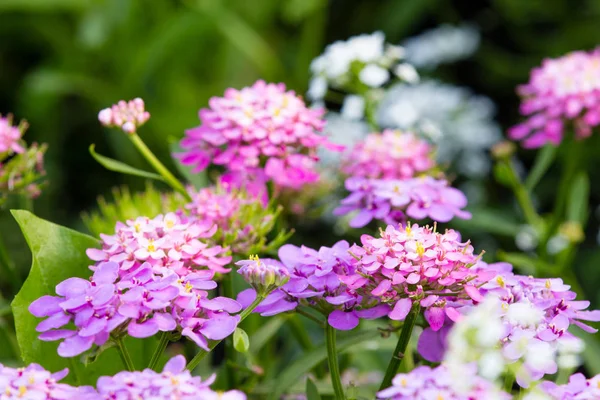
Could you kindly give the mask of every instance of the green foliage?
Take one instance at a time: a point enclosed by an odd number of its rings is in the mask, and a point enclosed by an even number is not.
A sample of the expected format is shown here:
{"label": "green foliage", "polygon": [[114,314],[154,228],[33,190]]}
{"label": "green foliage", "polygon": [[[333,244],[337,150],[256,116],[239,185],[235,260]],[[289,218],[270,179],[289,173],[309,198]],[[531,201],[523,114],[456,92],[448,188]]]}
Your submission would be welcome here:
{"label": "green foliage", "polygon": [[87,228],[95,237],[102,233],[113,233],[117,222],[121,222],[141,216],[153,217],[159,214],[175,211],[183,206],[186,202],[180,194],[173,192],[161,192],[154,188],[150,182],[146,182],[146,190],[132,194],[127,186],[113,189],[113,197],[112,201],[107,201],[102,195],[98,199],[98,208],[97,210],[82,214],[82,218]]}
{"label": "green foliage", "polygon": [[321,400],[321,397],[315,384],[310,378],[306,378],[306,396],[307,400]]}
{"label": "green foliage", "polygon": [[109,158],[96,153],[94,144],[91,144],[89,148],[89,152],[95,160],[108,170],[116,172],[160,181],[165,181],[160,175],[135,168],[128,165],[120,161]]}

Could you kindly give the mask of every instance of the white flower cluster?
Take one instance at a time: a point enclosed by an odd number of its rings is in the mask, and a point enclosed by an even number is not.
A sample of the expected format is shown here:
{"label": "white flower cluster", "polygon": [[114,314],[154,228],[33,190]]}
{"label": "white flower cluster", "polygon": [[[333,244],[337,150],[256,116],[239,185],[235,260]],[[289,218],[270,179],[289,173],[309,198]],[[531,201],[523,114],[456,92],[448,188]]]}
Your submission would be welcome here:
{"label": "white flower cluster", "polygon": [[403,43],[405,50],[407,61],[419,68],[433,69],[440,64],[455,62],[468,57],[476,51],[479,45],[480,37],[478,30],[471,26],[464,25],[456,27],[449,25],[443,25],[414,37],[408,39]]}
{"label": "white flower cluster", "polygon": [[459,173],[472,177],[478,177],[486,175],[490,167],[490,161],[486,151],[501,138],[501,130],[493,119],[495,108],[491,100],[486,97],[474,95],[467,89],[431,80],[427,80],[415,85],[397,84],[387,91],[377,110],[377,122],[382,128],[405,129],[415,130],[424,134],[438,146],[437,158],[440,163],[454,163]]}
{"label": "white flower cluster", "polygon": [[390,70],[404,81],[418,81],[418,75],[415,69],[409,64],[398,64],[404,56],[404,49],[398,46],[386,44],[384,34],[379,31],[372,34],[364,34],[350,38],[346,41],[337,41],[328,46],[323,54],[313,60],[310,68],[313,76],[309,84],[307,95],[312,101],[321,101],[325,96],[329,87],[345,91],[350,91],[350,86],[362,83],[369,88],[379,88],[391,79]]}

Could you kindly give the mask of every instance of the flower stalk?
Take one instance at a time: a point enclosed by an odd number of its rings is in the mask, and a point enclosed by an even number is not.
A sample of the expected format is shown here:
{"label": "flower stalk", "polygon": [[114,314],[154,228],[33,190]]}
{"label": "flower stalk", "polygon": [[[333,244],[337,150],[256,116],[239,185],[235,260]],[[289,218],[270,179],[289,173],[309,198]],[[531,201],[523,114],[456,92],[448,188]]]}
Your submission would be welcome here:
{"label": "flower stalk", "polygon": [[122,337],[119,337],[114,339],[114,343],[115,343],[120,356],[123,363],[127,370],[131,372],[135,371],[135,368],[133,362],[125,345]]}
{"label": "flower stalk", "polygon": [[336,346],[336,330],[331,325],[327,324],[325,327],[326,340],[328,360],[332,384],[334,391],[336,400],[345,400],[344,390],[342,385],[337,355]]}
{"label": "flower stalk", "polygon": [[384,378],[380,386],[380,390],[390,387],[393,377],[396,375],[401,364],[408,345],[417,319],[420,313],[421,307],[418,301],[415,301],[410,312],[406,318],[395,349],[386,371]]}
{"label": "flower stalk", "polygon": [[156,370],[155,369],[160,359],[167,347],[170,340],[170,332],[162,332],[159,342],[151,359],[149,363],[148,369]]}

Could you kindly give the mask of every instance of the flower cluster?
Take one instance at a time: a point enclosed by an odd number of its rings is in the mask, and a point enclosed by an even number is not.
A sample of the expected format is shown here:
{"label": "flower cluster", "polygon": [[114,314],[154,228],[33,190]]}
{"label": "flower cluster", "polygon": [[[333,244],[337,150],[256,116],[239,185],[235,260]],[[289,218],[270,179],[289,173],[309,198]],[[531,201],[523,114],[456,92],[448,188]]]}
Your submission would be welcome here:
{"label": "flower cluster", "polygon": [[[502,263],[490,265],[481,263],[473,269],[494,275],[480,289],[487,299],[487,304],[483,304],[472,311],[467,307],[460,310],[468,315],[452,328],[448,341],[447,360],[461,360],[461,363],[478,360],[485,376],[493,379],[501,373],[504,365],[518,363],[515,372],[519,385],[526,387],[533,381],[540,379],[543,375],[555,373],[558,367],[571,368],[578,366],[578,354],[583,348],[583,342],[568,331],[569,325],[575,325],[588,332],[597,331],[581,321],[600,321],[600,311],[587,311],[590,302],[575,300],[576,294],[560,279],[541,279],[513,274],[510,265]],[[431,343],[436,341],[433,336],[424,332],[419,348],[432,348]],[[429,350],[425,355],[427,359],[438,360]],[[432,346],[439,348],[443,353],[443,346]]]}
{"label": "flower cluster", "polygon": [[419,220],[429,218],[438,222],[447,222],[456,217],[466,219],[470,218],[470,213],[462,209],[467,205],[467,199],[461,191],[448,185],[447,181],[426,176],[404,180],[367,179],[358,177],[348,178],[344,184],[350,195],[341,201],[341,205],[333,211],[334,215],[344,215],[355,211],[359,212],[348,224],[355,229],[365,226],[374,219],[382,220],[387,224],[396,225],[406,222],[407,217]]}
{"label": "flower cluster", "polygon": [[[21,138],[23,134],[24,130],[22,126],[13,126],[11,116],[3,117],[0,114],[0,156],[12,153],[23,153],[25,150],[21,142]],[[4,157],[0,157],[1,160]]]}
{"label": "flower cluster", "polygon": [[[219,256],[224,250],[219,247],[211,247],[197,239],[212,235],[215,228],[197,223],[192,220],[186,221],[174,214],[158,215],[155,219],[141,218],[117,224],[116,235],[103,235],[103,249],[88,249],[88,256],[99,264],[90,267],[94,272],[92,279],[70,278],[56,285],[56,296],[44,296],[30,304],[29,311],[37,317],[48,317],[37,326],[41,340],[64,340],[57,349],[62,357],[71,357],[89,350],[93,345],[102,346],[111,338],[116,339],[125,334],[140,338],[152,336],[160,331],[165,332],[178,331],[204,349],[208,349],[207,339],[220,340],[232,333],[239,322],[239,316],[229,315],[240,311],[241,307],[236,301],[223,297],[209,298],[207,290],[215,289],[217,285],[212,279],[215,271],[224,272],[230,271],[223,266],[232,258]],[[69,323],[74,323],[75,330],[62,328]]]}
{"label": "flower cluster", "polygon": [[24,399],[47,400],[65,400],[78,399],[79,390],[66,384],[57,383],[69,373],[67,369],[53,374],[47,371],[38,364],[31,364],[24,368],[12,368],[4,366],[0,363],[0,397],[3,399]]}
{"label": "flower cluster", "polygon": [[345,41],[338,41],[327,46],[324,53],[312,61],[310,69],[313,75],[309,86],[308,97],[314,101],[321,101],[325,96],[329,87],[338,90],[349,90],[352,86],[361,85],[366,88],[379,88],[391,79],[390,69],[398,77],[407,81],[413,81],[418,80],[418,75],[412,66],[406,63],[398,64],[404,55],[404,51],[401,47],[385,44],[385,38],[383,32],[376,32],[370,35],[366,34],[353,37]]}
{"label": "flower cluster", "polygon": [[433,148],[429,143],[417,137],[414,133],[391,130],[384,130],[381,134],[375,133],[368,135],[365,140],[357,144],[347,155],[343,163],[342,170],[345,174],[351,176],[378,179],[408,179],[429,172],[436,166],[433,156]]}
{"label": "flower cluster", "polygon": [[440,399],[469,400],[475,399],[498,400],[507,400],[512,398],[510,395],[497,389],[494,384],[476,375],[476,369],[468,365],[460,368],[461,380],[468,382],[468,388],[456,387],[456,381],[446,366],[442,365],[435,368],[424,366],[418,367],[406,374],[402,373],[395,376],[392,382],[392,386],[376,393],[378,399],[400,400],[427,399],[435,400]]}
{"label": "flower cluster", "polygon": [[214,225],[217,229],[215,234],[207,242],[230,248],[233,253],[240,255],[247,255],[255,253],[265,253],[280,246],[289,234],[283,230],[278,233],[277,237],[268,242],[267,237],[274,227],[282,208],[271,203],[266,203],[254,197],[246,191],[234,189],[228,189],[224,186],[220,186],[203,188],[198,191],[189,191],[193,201],[185,205],[191,216],[210,226]]}
{"label": "flower cluster", "polygon": [[[318,251],[304,246],[300,247],[287,244],[281,247],[279,251],[280,262],[276,260],[262,260],[262,262],[269,265],[272,270],[286,269],[289,276],[289,281],[279,289],[272,292],[254,311],[264,316],[269,316],[284,312],[293,310],[300,305],[314,307],[328,316],[328,323],[337,329],[344,330],[352,329],[358,325],[360,318],[371,319],[386,315],[389,311],[389,307],[385,305],[380,305],[377,299],[369,295],[361,296],[350,290],[342,281],[343,276],[354,274],[348,242],[341,241],[330,247],[321,247]],[[253,302],[257,294],[253,288],[239,293],[238,301],[245,306]],[[245,267],[258,262],[255,260],[241,262]]]}
{"label": "flower cluster", "polygon": [[479,257],[473,254],[473,248],[469,242],[462,243],[457,232],[450,230],[440,233],[429,227],[408,224],[403,228],[397,229],[390,225],[376,238],[366,235],[361,236],[362,246],[355,245],[350,248],[355,273],[340,278],[350,289],[360,295],[373,296],[383,303],[393,307],[388,316],[394,320],[404,320],[414,306],[425,308],[424,315],[432,330],[437,331],[443,327],[447,317],[451,320],[460,319],[460,314],[456,309],[466,304],[483,299],[477,287],[486,282],[493,274],[475,270],[471,267],[478,262]]}
{"label": "flower cluster", "polygon": [[543,393],[549,396],[551,400],[590,400],[600,398],[600,375],[596,375],[596,376],[587,380],[582,373],[578,373],[571,376],[568,383],[563,385],[556,385],[555,383],[548,381],[541,383],[538,387],[541,391]]}
{"label": "flower cluster", "polygon": [[162,372],[158,373],[149,369],[133,372],[123,371],[112,377],[102,377],[98,379],[96,390],[90,390],[76,399],[85,400],[139,399],[169,400],[173,399],[184,400],[202,399],[211,400],[246,400],[246,395],[237,389],[226,392],[216,392],[209,387],[216,380],[214,375],[203,382],[200,377],[191,376],[190,372],[185,369],[186,363],[184,356],[179,355],[169,359]]}
{"label": "flower cluster", "polygon": [[563,138],[564,126],[566,122],[573,122],[576,136],[581,139],[590,136],[593,128],[600,124],[600,62],[600,48],[589,52],[581,51],[573,52],[556,59],[545,59],[541,66],[533,69],[528,83],[519,87],[518,92],[522,98],[520,110],[523,115],[529,117],[526,121],[511,128],[508,135],[515,140],[523,140],[524,147],[537,148],[547,143],[560,144]]}
{"label": "flower cluster", "polygon": [[39,146],[35,142],[29,147],[23,142],[22,136],[27,128],[27,123],[22,122],[17,126],[12,126],[12,116],[3,117],[0,114],[0,206],[4,203],[10,194],[17,194],[29,198],[36,198],[41,193],[39,179],[45,175],[43,160],[43,156],[47,148],[46,144]]}
{"label": "flower cluster", "polygon": [[98,118],[102,125],[109,127],[116,127],[121,129],[126,133],[132,133],[136,132],[138,128],[144,124],[149,120],[150,116],[149,112],[145,111],[145,106],[144,101],[140,98],[136,98],[127,102],[123,100],[109,108],[104,109],[99,112]]}
{"label": "flower cluster", "polygon": [[201,126],[187,131],[181,145],[184,150],[179,156],[182,164],[194,166],[194,171],[203,171],[211,163],[226,167],[225,180],[230,173],[238,177],[233,182],[238,182],[253,179],[258,181],[272,179],[277,186],[297,189],[308,183],[317,181],[319,176],[314,166],[318,159],[316,152],[322,146],[335,150],[340,150],[320,134],[324,127],[323,110],[308,109],[303,100],[291,91],[286,91],[284,84],[268,84],[259,80],[252,86],[241,90],[227,89],[223,98],[213,97],[210,101],[210,108],[200,110]]}

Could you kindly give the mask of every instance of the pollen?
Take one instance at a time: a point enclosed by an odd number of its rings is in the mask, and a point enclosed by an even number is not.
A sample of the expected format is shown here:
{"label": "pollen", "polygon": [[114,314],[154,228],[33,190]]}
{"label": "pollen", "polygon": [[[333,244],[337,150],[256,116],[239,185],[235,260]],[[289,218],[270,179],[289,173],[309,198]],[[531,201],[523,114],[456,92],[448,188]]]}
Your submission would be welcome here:
{"label": "pollen", "polygon": [[551,287],[551,283],[550,279],[547,279],[545,282],[545,287],[548,289],[552,288]]}
{"label": "pollen", "polygon": [[156,248],[154,244],[154,240],[150,239],[149,239],[147,248],[149,252],[155,252],[156,250]]}
{"label": "pollen", "polygon": [[416,247],[416,251],[419,256],[419,257],[423,257],[425,250],[423,246],[420,242],[417,242]]}
{"label": "pollen", "polygon": [[185,286],[185,290],[187,293],[191,293],[191,292],[193,288],[193,286],[189,283],[191,282],[187,282]]}
{"label": "pollen", "polygon": [[27,392],[27,388],[24,386],[20,386],[19,389],[19,397],[24,397]]}
{"label": "pollen", "polygon": [[258,256],[259,255],[253,254],[255,255],[250,255],[249,258],[252,262],[253,261],[259,262],[260,260]]}
{"label": "pollen", "polygon": [[503,288],[505,287],[505,282],[502,276],[497,276],[496,281],[499,286]]}
{"label": "pollen", "polygon": [[167,220],[165,224],[168,229],[169,229],[173,228],[175,224],[173,220]]}

